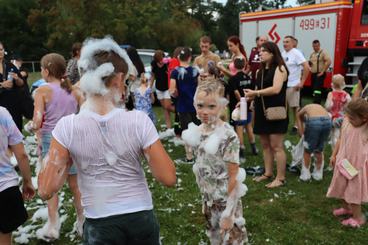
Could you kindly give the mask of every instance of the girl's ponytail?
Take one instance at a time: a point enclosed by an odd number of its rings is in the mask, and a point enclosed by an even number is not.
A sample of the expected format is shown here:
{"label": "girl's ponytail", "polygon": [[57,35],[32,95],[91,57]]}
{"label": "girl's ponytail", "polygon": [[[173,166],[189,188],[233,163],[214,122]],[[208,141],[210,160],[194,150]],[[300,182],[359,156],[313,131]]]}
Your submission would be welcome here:
{"label": "girl's ponytail", "polygon": [[62,89],[66,90],[69,94],[71,93],[73,89],[71,81],[66,77],[65,77],[61,79],[61,83],[60,85]]}

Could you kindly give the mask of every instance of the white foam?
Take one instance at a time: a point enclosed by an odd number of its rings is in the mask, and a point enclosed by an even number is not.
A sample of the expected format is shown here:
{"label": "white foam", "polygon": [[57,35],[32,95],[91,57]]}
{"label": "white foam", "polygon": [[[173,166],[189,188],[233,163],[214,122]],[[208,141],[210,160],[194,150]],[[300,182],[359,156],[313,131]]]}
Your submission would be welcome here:
{"label": "white foam", "polygon": [[200,144],[200,140],[201,134],[199,127],[193,123],[191,123],[188,125],[188,129],[183,131],[182,134],[182,138],[186,144],[187,144],[194,147],[199,145]]}
{"label": "white foam", "polygon": [[109,151],[105,153],[105,158],[107,162],[110,166],[114,165],[117,161],[118,160],[118,156],[113,152],[111,151]]}

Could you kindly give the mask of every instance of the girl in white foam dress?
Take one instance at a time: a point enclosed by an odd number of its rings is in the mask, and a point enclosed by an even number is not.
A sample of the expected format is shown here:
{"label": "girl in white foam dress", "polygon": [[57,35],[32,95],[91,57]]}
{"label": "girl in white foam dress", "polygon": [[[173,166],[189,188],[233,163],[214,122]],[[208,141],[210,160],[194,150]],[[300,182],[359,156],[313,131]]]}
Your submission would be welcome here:
{"label": "girl in white foam dress", "polygon": [[245,170],[239,167],[239,141],[235,132],[231,126],[220,119],[221,112],[226,105],[226,99],[222,98],[224,89],[221,84],[216,80],[202,82],[197,88],[194,100],[194,104],[197,112],[198,117],[202,123],[200,126],[190,125],[189,129],[183,132],[183,139],[190,145],[194,147],[196,158],[193,170],[202,196],[203,204],[203,212],[207,221],[206,228],[211,244],[242,244],[247,241],[247,236],[242,208],[241,196],[245,195],[246,187],[242,182],[245,178]]}

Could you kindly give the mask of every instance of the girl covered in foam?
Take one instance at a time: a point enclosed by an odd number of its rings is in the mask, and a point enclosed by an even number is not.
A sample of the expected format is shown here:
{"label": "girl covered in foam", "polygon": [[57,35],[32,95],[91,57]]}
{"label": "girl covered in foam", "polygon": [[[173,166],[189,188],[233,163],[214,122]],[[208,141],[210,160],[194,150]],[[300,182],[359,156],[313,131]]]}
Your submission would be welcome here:
{"label": "girl covered in foam", "polygon": [[245,226],[245,220],[243,217],[241,197],[245,195],[247,188],[243,183],[245,176],[245,172],[243,168],[239,168],[239,149],[240,147],[238,138],[232,127],[220,119],[221,112],[228,102],[223,96],[224,89],[221,83],[216,80],[202,82],[197,88],[194,99],[194,103],[198,117],[202,123],[200,127],[191,122],[188,129],[182,132],[183,140],[194,148],[196,159],[193,167],[193,171],[203,199],[203,210],[207,223],[207,234],[211,244],[242,244],[247,241],[247,234]]}
{"label": "girl covered in foam", "polygon": [[70,158],[74,162],[78,171],[78,183],[80,188],[82,203],[86,220],[83,227],[83,236],[84,244],[146,244],[159,245],[159,226],[153,210],[153,204],[151,194],[145,176],[141,160],[145,156],[151,171],[156,180],[167,186],[175,186],[176,178],[174,164],[164,149],[159,139],[155,126],[144,112],[136,111],[128,111],[116,107],[124,92],[126,79],[133,69],[132,63],[126,53],[110,37],[102,39],[89,39],[84,42],[78,64],[81,75],[80,89],[86,94],[86,100],[79,113],[67,116],[58,121],[52,133],[49,157],[38,178],[38,194],[43,199],[49,199],[61,188],[71,164]]}

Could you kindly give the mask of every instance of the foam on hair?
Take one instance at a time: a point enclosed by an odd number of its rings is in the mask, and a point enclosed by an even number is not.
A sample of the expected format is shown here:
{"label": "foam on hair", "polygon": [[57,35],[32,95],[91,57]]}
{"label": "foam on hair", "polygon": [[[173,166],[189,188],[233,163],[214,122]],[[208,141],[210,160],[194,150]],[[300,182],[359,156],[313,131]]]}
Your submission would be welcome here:
{"label": "foam on hair", "polygon": [[[78,62],[78,66],[81,76],[80,86],[83,91],[87,93],[98,94],[105,95],[107,90],[106,83],[109,79],[106,79],[118,72],[123,72],[126,76],[131,75],[136,76],[137,72],[127,53],[109,36],[102,39],[88,38],[83,44],[80,58]],[[116,60],[120,57],[120,64],[116,66],[112,60]]]}

